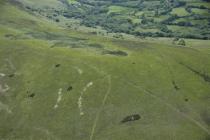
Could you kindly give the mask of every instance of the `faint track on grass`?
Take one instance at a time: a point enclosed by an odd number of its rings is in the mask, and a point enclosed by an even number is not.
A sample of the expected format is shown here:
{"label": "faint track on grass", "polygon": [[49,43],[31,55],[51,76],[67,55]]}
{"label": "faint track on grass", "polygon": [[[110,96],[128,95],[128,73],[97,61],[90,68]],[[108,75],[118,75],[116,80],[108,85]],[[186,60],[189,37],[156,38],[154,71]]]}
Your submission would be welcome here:
{"label": "faint track on grass", "polygon": [[[101,110],[102,112],[103,106],[104,106],[109,95],[111,90],[111,75],[108,75],[105,71],[101,70],[95,66],[92,65],[88,63],[84,62],[79,59],[74,58],[70,58],[66,56],[55,56],[47,54],[45,55],[41,53],[37,52],[34,52],[37,54],[43,56],[53,57],[54,58],[61,59],[69,61],[70,60],[79,61],[80,63],[85,65],[92,69],[99,74],[108,78],[108,88],[106,94],[105,94],[103,99],[102,102],[101,106],[97,113],[94,121],[93,124],[90,135],[90,140],[93,140],[94,138],[95,130],[100,116]],[[72,66],[72,68],[75,68],[75,66]]]}
{"label": "faint track on grass", "polygon": [[196,125],[204,131],[209,135],[210,135],[210,131],[204,126],[199,122],[191,117],[184,113],[183,113],[175,107],[169,103],[159,97],[155,95],[150,91],[145,89],[140,86],[136,85],[132,83],[132,84],[129,82],[125,82],[136,88],[151,96],[153,98],[157,100],[161,103],[172,109],[176,112],[182,116]]}
{"label": "faint track on grass", "polygon": [[[67,61],[71,60],[80,62],[80,63],[85,65],[93,70],[98,73],[103,75],[107,76],[108,74],[102,70],[99,70],[97,67],[93,66],[90,64],[81,60],[82,59],[72,58],[71,58],[67,56],[63,56],[63,54],[61,57],[61,53],[57,54],[60,56],[50,55],[46,53],[41,53],[37,51],[32,52],[41,56],[46,56],[58,59],[68,60]],[[70,66],[77,71],[77,72],[79,71],[75,69],[75,64],[74,66]],[[84,73],[83,71],[82,73]]]}
{"label": "faint track on grass", "polygon": [[[111,76],[107,74],[107,73],[103,71],[98,69],[98,68],[87,63],[82,62],[78,59],[65,57],[66,56],[56,56],[48,55],[51,57],[63,59],[68,60],[74,60],[79,61],[83,64],[86,65],[98,73],[101,74],[108,76],[110,79],[110,86],[108,90],[107,91],[106,95],[104,97],[101,108],[96,115],[96,117],[93,125],[92,128],[90,136],[90,140],[92,140],[94,139],[94,135],[97,124],[98,121],[100,116],[101,110],[104,105],[106,101],[108,96],[111,89]],[[210,135],[210,133],[208,129],[199,122],[186,114],[185,114],[181,112],[175,107],[169,103],[168,103],[164,100],[160,98],[159,97],[154,95],[151,91],[146,90],[140,86],[136,86],[135,84],[132,84],[127,81],[125,81],[129,84],[146,93],[155,99],[164,104],[175,111],[176,112],[184,117],[188,120],[189,120],[204,131],[209,135]],[[167,67],[172,78],[174,77],[173,74],[173,73],[168,63],[166,62]],[[163,59],[164,59],[162,55],[159,52],[160,57]],[[42,55],[41,53],[38,54]]]}
{"label": "faint track on grass", "polygon": [[[144,88],[129,81],[127,81],[123,79],[122,81],[123,81],[129,85],[130,85],[139,90],[143,92],[143,93],[148,95],[151,96],[151,97],[159,102],[164,105],[176,112],[176,113],[181,115],[184,118],[195,125],[196,126],[200,128],[202,130],[209,135],[210,135],[210,132],[207,127],[203,126],[205,125],[203,124],[186,114],[182,112],[171,104],[169,103],[157,96],[153,93],[151,91],[147,90]],[[125,128],[121,128],[115,131],[114,129],[114,131],[107,134],[104,136],[109,135],[119,132],[125,131],[129,129],[131,127],[127,127]],[[90,139],[90,140],[94,140],[92,139],[94,138]]]}
{"label": "faint track on grass", "polygon": [[108,80],[108,88],[106,94],[105,94],[103,99],[102,102],[102,103],[97,113],[92,127],[90,135],[90,139],[88,140],[93,140],[94,138],[95,131],[100,115],[100,114],[103,108],[110,93],[111,89],[111,75],[109,75],[107,76]]}
{"label": "faint track on grass", "polygon": [[10,59],[5,59],[5,60],[8,64],[11,69],[15,71],[16,71],[16,67],[15,66]]}
{"label": "faint track on grass", "polygon": [[[168,64],[168,61],[165,61],[168,59],[164,59],[164,55],[157,49],[156,50],[157,52],[161,58],[163,62],[163,64],[164,62],[171,76],[172,83],[174,87],[176,86],[177,88],[177,85],[175,79],[174,73],[172,68],[169,62]],[[200,75],[198,76],[201,76],[204,80],[206,79],[202,77],[206,76],[207,75],[198,72],[194,70],[188,66],[183,65],[185,64],[179,63],[180,64],[186,67],[192,71],[193,72],[197,74],[199,73]],[[189,107],[192,113],[193,112],[195,115],[200,116],[197,112],[190,107]],[[194,48],[193,51],[195,51]],[[200,50],[199,52],[201,53]],[[207,78],[209,78],[208,76]]]}
{"label": "faint track on grass", "polygon": [[168,71],[170,75],[172,83],[174,87],[177,86],[176,83],[174,74],[172,69],[169,63],[168,64],[168,60],[167,62],[165,58],[164,60],[164,55],[157,49],[155,49],[157,53],[160,57],[162,61],[163,62],[161,62],[164,67],[164,62],[166,67],[166,68]]}
{"label": "faint track on grass", "polygon": [[51,132],[47,129],[40,127],[34,127],[33,129],[36,131],[38,131],[42,133],[47,136],[47,140],[49,139],[50,140],[58,140],[57,136],[53,135],[55,134]]}

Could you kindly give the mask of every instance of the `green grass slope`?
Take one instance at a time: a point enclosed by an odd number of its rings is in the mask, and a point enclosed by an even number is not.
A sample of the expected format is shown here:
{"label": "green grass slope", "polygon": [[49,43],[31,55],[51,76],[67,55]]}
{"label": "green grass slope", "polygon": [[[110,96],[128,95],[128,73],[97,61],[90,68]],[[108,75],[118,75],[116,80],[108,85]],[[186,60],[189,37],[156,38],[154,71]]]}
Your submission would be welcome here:
{"label": "green grass slope", "polygon": [[[109,33],[111,32],[124,33],[145,37],[177,37],[197,39],[210,39],[210,9],[209,2],[205,0],[159,0],[161,1],[153,0],[105,0],[107,1],[101,0],[51,0],[49,3],[49,0],[38,1],[26,0],[16,0],[19,2],[29,11],[46,17],[50,19],[55,21],[60,22],[65,26],[69,28],[78,28],[78,21],[82,25],[94,28],[98,28],[98,25]],[[76,25],[72,21],[76,20]]]}
{"label": "green grass slope", "polygon": [[[38,16],[34,16],[21,9],[20,7],[14,6],[7,2],[1,2],[0,15],[0,133],[0,139],[5,140],[42,140],[135,140],[139,139],[146,140],[210,140],[210,50],[209,41],[193,40],[187,40],[188,47],[181,47],[167,43],[162,44],[162,40],[149,41],[145,40],[130,41],[128,40],[121,40],[96,36],[92,34],[78,32],[60,27],[55,23]],[[134,114],[139,114],[141,118],[139,120],[122,123],[122,119]],[[165,42],[170,42],[170,40],[165,40]]]}

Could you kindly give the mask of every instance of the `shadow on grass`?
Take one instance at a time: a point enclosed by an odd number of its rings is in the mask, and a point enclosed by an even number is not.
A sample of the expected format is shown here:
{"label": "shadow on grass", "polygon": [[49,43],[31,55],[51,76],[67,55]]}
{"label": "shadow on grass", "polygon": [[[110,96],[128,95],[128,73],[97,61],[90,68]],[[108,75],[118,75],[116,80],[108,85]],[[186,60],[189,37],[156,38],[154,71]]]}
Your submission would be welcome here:
{"label": "shadow on grass", "polygon": [[107,55],[107,54],[111,55],[120,56],[128,56],[128,54],[126,52],[118,50],[116,51],[104,50],[102,53],[102,55]]}
{"label": "shadow on grass", "polygon": [[185,67],[189,70],[191,71],[202,78],[203,79],[205,79],[203,80],[210,83],[210,76],[205,73],[200,72],[185,64],[181,62],[179,64],[183,65]]}

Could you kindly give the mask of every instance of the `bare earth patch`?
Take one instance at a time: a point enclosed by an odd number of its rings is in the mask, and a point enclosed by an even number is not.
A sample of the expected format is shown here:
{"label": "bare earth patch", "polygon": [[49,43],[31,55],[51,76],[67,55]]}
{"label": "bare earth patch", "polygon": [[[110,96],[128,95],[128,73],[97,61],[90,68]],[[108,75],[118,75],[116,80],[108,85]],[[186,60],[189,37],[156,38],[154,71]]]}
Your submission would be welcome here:
{"label": "bare earth patch", "polygon": [[5,77],[6,75],[7,74],[1,73],[0,72],[0,77]]}
{"label": "bare earth patch", "polygon": [[3,87],[0,83],[0,93],[2,93],[7,92],[10,88],[6,83]]}
{"label": "bare earth patch", "polygon": [[84,73],[83,72],[80,68],[76,67],[74,67],[80,75]]}
{"label": "bare earth patch", "polygon": [[78,106],[80,113],[81,116],[85,115],[84,114],[83,108],[82,104],[83,96],[87,90],[87,89],[93,85],[93,82],[89,82],[83,89],[81,92],[80,97],[78,99]]}
{"label": "bare earth patch", "polygon": [[60,88],[58,92],[58,96],[56,104],[54,105],[54,109],[58,108],[58,106],[60,102],[62,99],[62,88]]}

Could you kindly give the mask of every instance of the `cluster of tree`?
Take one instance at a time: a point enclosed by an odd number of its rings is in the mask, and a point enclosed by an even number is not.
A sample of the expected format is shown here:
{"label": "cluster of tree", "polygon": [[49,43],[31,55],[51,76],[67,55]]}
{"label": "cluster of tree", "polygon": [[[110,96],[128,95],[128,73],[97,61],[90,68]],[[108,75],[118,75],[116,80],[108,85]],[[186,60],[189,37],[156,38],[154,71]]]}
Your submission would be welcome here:
{"label": "cluster of tree", "polygon": [[174,38],[173,43],[174,44],[181,46],[186,46],[186,43],[184,39],[176,38]]}
{"label": "cluster of tree", "polygon": [[[47,9],[51,12],[43,12],[42,9],[36,9],[29,7],[25,7],[29,10],[36,12],[53,20],[56,22],[60,22],[58,15],[61,15],[67,18],[73,18],[80,19],[81,24],[90,27],[102,26],[108,32],[120,33],[124,33],[131,34],[143,37],[171,37],[190,38],[209,39],[210,37],[209,33],[204,33],[203,30],[210,27],[210,18],[204,15],[196,14],[192,12],[192,8],[207,9],[205,6],[190,6],[186,4],[186,1],[174,0],[160,0],[158,5],[157,1],[151,0],[151,6],[148,6],[149,3],[144,0],[111,0],[103,1],[81,0],[77,0],[80,4],[76,6],[69,4],[67,0],[59,0],[63,3],[66,4],[68,8],[64,10],[52,9]],[[187,9],[185,10],[192,14],[185,16],[186,18],[190,18],[194,20],[209,20],[209,25],[198,24],[194,24],[190,21],[181,21],[177,22],[179,18],[184,18],[175,14],[171,14],[172,9],[177,7],[181,7]],[[186,34],[187,33],[182,33],[170,30],[166,27],[169,25],[173,25],[185,27],[190,27],[200,29],[200,32],[196,32],[195,34],[190,33]],[[117,6],[121,6],[130,9],[134,10],[128,13],[114,12],[109,12],[110,8],[108,7],[113,5]],[[161,30],[156,32],[138,32],[136,28],[156,29]],[[154,13],[154,15],[148,15],[146,12],[140,16],[136,14],[140,11],[146,11]],[[168,16],[168,18],[162,21],[153,20],[162,16]],[[139,18],[139,22],[133,22],[132,17]],[[48,13],[50,14],[44,15],[41,13]]]}
{"label": "cluster of tree", "polygon": [[53,8],[43,9],[39,8],[35,8],[28,6],[25,7],[25,8],[33,13],[38,13],[38,14],[46,17],[50,19],[55,21],[56,22],[60,22],[59,17],[58,19],[58,15],[59,15],[63,12],[58,10],[57,10]]}

